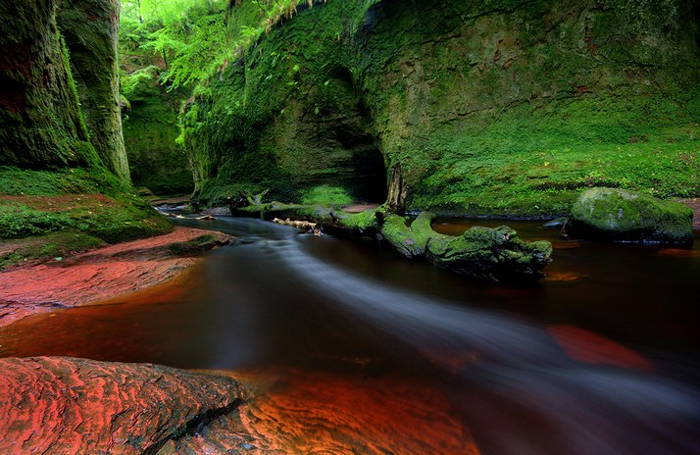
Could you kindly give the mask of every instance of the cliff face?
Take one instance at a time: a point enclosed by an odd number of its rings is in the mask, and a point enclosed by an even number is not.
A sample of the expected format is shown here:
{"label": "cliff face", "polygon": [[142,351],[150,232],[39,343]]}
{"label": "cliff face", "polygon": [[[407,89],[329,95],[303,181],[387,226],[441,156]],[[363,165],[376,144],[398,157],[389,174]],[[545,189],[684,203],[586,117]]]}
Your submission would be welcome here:
{"label": "cliff face", "polygon": [[184,116],[187,144],[194,170],[197,196],[209,202],[242,187],[258,190],[271,188],[277,197],[294,199],[297,190],[321,184],[343,185],[359,199],[383,201],[388,188],[410,208],[489,213],[563,212],[580,188],[592,185],[631,187],[666,197],[700,195],[700,160],[697,137],[700,106],[699,7],[689,0],[638,3],[627,0],[585,1],[462,1],[333,0],[302,11],[273,30],[199,89]]}
{"label": "cliff face", "polygon": [[121,115],[119,101],[118,56],[117,52],[120,4],[119,0],[64,0],[58,15],[58,23],[70,53],[70,59],[73,75],[76,82],[81,103],[90,132],[90,140],[104,163],[113,172],[124,180],[129,180],[129,169],[122,131]]}
{"label": "cliff face", "polygon": [[32,0],[24,2],[3,2],[0,6],[0,45],[2,52],[0,59],[0,118],[0,164],[32,168],[45,168],[51,166],[104,165],[127,182],[129,177],[122,135],[118,98],[117,57],[116,51],[119,2],[115,0],[71,1],[59,3],[54,0]]}
{"label": "cliff face", "polygon": [[178,114],[182,100],[187,97],[182,90],[167,91],[155,80],[148,79],[140,82],[128,95],[129,107],[123,119],[124,141],[127,148],[132,179],[135,185],[146,187],[156,194],[178,194],[191,193],[194,185],[187,157],[182,147],[177,144],[176,140],[180,133],[178,126]]}
{"label": "cliff face", "polygon": [[70,73],[67,53],[56,25],[56,0],[34,0],[18,2],[0,2],[0,124],[0,165],[17,165],[25,167],[41,167],[82,163],[94,159],[94,152],[87,147],[88,133],[82,120],[75,88]]}
{"label": "cliff face", "polygon": [[0,268],[16,265],[30,259],[47,259],[94,247],[102,242],[117,242],[167,232],[172,226],[148,205],[132,194],[122,135],[120,113],[117,103],[116,30],[119,3],[115,0],[25,0],[0,2],[0,243],[13,239],[25,239],[0,253]]}

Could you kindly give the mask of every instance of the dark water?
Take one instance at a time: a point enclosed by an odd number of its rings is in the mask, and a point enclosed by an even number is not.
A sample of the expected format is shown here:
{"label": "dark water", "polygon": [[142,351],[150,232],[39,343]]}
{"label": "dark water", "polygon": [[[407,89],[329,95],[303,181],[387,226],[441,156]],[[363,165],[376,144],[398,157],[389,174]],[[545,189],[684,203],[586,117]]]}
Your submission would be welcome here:
{"label": "dark water", "polygon": [[[252,219],[221,219],[204,225],[239,236],[239,244],[212,252],[201,266],[179,283],[105,306],[87,307],[30,317],[0,332],[2,355],[69,355],[116,361],[146,361],[187,368],[294,368],[300,371],[321,371],[355,378],[388,376],[420,379],[448,397],[450,411],[470,430],[483,454],[700,454],[699,340],[700,249],[683,250],[562,240],[556,231],[544,230],[536,223],[508,222],[526,238],[553,240],[556,250],[547,281],[532,287],[500,287],[474,283],[422,263],[405,261],[369,242],[365,244],[332,238],[301,235],[292,229]],[[463,221],[435,224],[442,232],[459,233],[470,224]],[[433,447],[423,453],[449,453]],[[428,399],[416,395],[414,404]],[[184,221],[194,227],[203,223]]]}

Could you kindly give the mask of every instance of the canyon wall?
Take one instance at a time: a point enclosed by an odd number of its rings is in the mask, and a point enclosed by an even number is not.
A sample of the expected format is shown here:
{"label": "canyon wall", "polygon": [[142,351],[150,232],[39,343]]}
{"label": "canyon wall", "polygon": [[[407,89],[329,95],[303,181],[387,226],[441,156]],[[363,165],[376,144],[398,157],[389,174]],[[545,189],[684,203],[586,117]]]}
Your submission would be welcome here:
{"label": "canyon wall", "polygon": [[[242,189],[253,191],[271,190],[273,198],[298,200],[300,190],[318,185],[343,186],[359,200],[383,202],[389,189],[410,209],[431,209],[443,212],[520,214],[565,212],[582,187],[605,185],[642,190],[661,197],[700,196],[700,160],[698,143],[700,104],[699,6],[690,0],[639,2],[629,0],[551,1],[466,1],[330,0],[299,11],[270,29],[260,40],[198,87],[184,111],[185,139],[195,176],[195,196],[210,204]],[[230,14],[244,14],[246,1]]]}
{"label": "canyon wall", "polygon": [[39,169],[60,166],[105,166],[125,181],[129,179],[121,127],[121,116],[118,103],[117,55],[116,51],[119,4],[117,0],[72,1],[32,0],[20,2],[1,2],[0,7],[0,119],[0,164]]}

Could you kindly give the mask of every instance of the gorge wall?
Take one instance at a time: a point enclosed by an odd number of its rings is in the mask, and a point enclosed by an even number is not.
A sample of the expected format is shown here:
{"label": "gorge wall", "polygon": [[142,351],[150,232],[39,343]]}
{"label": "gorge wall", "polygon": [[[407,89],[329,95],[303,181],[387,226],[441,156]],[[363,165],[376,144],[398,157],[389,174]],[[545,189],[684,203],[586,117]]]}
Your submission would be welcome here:
{"label": "gorge wall", "polygon": [[0,121],[0,164],[39,169],[54,166],[105,166],[125,181],[129,179],[121,128],[121,118],[118,103],[118,85],[116,44],[119,4],[117,0],[74,1],[32,0],[24,2],[3,2],[0,6],[0,46],[2,53],[0,60]]}
{"label": "gorge wall", "polygon": [[118,0],[27,0],[0,2],[0,245],[0,270],[31,260],[48,260],[103,245],[167,232],[173,228],[166,219],[133,194],[122,136],[121,115],[118,103],[117,42]]}
{"label": "gorge wall", "polygon": [[69,50],[72,72],[77,85],[81,104],[90,132],[90,140],[104,163],[109,169],[123,179],[129,181],[129,167],[122,132],[121,113],[119,99],[118,58],[118,37],[120,0],[63,0],[58,16],[58,23]]}
{"label": "gorge wall", "polygon": [[[635,189],[663,197],[700,196],[700,89],[700,6],[689,0],[635,2],[628,0],[553,1],[537,0],[464,1],[330,0],[305,9],[299,6],[297,14],[270,29],[259,41],[197,88],[184,111],[185,141],[195,177],[195,196],[209,204],[243,189],[256,192],[271,188],[272,197],[293,201],[301,190],[319,185],[343,186],[359,200],[383,202],[389,186],[393,197],[410,209],[431,209],[444,212],[517,214],[564,213],[580,189],[597,184]],[[231,10],[233,21],[250,13],[245,1]]]}

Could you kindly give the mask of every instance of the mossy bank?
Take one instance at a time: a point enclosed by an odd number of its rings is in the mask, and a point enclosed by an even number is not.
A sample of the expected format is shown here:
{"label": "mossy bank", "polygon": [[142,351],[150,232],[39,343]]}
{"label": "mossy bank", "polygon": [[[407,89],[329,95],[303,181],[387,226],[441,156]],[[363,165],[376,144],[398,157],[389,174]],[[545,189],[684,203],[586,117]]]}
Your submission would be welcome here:
{"label": "mossy bank", "polygon": [[[276,25],[238,57],[232,57],[213,76],[199,84],[183,113],[184,139],[193,168],[197,199],[212,204],[243,189],[253,191],[271,190],[272,197],[289,202],[300,201],[303,191],[323,184],[343,187],[357,200],[384,202],[392,185],[399,204],[410,210],[428,209],[456,214],[537,215],[567,213],[580,190],[590,186],[625,187],[664,198],[700,196],[700,50],[700,9],[694,1],[680,0],[641,3],[624,0],[588,1],[464,1],[330,0],[299,9],[296,15]],[[231,10],[231,28],[256,20],[252,2],[242,2]]]}
{"label": "mossy bank", "polygon": [[30,0],[21,2],[1,2],[0,10],[0,119],[0,265],[5,266],[30,258],[60,257],[69,252],[170,231],[171,225],[143,201],[135,196],[130,182],[123,142],[118,97],[116,34],[119,3],[113,0],[92,0],[88,2],[57,2],[53,0]]}

